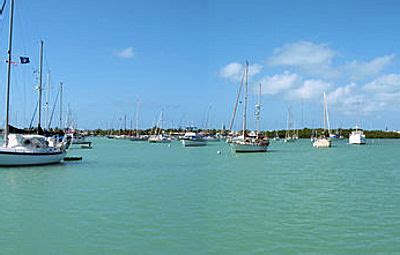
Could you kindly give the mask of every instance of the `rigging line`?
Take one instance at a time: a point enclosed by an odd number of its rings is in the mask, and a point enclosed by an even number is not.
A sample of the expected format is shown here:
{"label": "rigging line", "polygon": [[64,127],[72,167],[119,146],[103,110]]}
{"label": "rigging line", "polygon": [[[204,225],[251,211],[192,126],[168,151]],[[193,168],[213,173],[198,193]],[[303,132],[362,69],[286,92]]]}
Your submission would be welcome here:
{"label": "rigging line", "polygon": [[54,114],[58,99],[60,92],[60,91],[59,89],[56,95],[56,97],[54,101],[53,107],[49,121],[48,126],[47,128],[50,129],[51,124]]}
{"label": "rigging line", "polygon": [[245,72],[243,72],[242,78],[240,84],[238,92],[237,97],[234,108],[231,121],[230,122],[229,129],[227,129],[231,131],[234,124],[234,122],[236,115],[237,110],[240,98],[241,91],[243,86],[245,76]]}
{"label": "rigging line", "polygon": [[29,128],[30,130],[32,127],[32,125],[35,119],[36,114],[38,107],[38,103],[37,101],[36,106],[33,113],[30,123]]}

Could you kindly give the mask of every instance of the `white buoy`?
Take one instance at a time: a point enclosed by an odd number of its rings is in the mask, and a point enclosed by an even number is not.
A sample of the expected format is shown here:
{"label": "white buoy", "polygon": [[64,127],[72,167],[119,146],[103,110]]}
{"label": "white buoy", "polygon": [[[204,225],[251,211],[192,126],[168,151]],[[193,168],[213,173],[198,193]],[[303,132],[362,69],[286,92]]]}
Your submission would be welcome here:
{"label": "white buoy", "polygon": [[220,149],[219,151],[218,149],[217,154],[220,155],[221,153]]}
{"label": "white buoy", "polygon": [[170,143],[169,145],[168,143],[168,147],[171,147]]}

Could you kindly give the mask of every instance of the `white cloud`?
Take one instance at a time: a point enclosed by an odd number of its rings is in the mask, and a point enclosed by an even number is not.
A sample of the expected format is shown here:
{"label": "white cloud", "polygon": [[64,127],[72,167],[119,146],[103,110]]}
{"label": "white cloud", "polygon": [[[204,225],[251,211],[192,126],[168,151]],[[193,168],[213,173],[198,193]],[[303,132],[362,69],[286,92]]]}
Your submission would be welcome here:
{"label": "white cloud", "polygon": [[252,64],[254,65],[250,65],[249,68],[249,77],[251,77],[257,75],[262,69],[262,65],[256,64]]}
{"label": "white cloud", "polygon": [[390,54],[392,55],[387,55],[380,57],[378,57],[370,61],[363,62],[357,61],[356,60],[346,64],[343,66],[342,70],[347,73],[347,74],[351,80],[359,80],[368,77],[372,77],[378,74],[386,67],[392,63],[394,59],[394,54]]}
{"label": "white cloud", "polygon": [[305,80],[303,84],[299,87],[295,89],[288,91],[287,96],[288,99],[297,100],[308,100],[320,97],[322,97],[323,92],[326,91],[332,87],[332,84],[322,80],[318,80],[313,79],[309,80]]}
{"label": "white cloud", "polygon": [[363,91],[367,94],[369,99],[378,102],[380,107],[384,107],[393,108],[393,107],[398,108],[398,103],[400,96],[400,74],[390,74],[384,75],[379,77],[372,81],[366,84],[362,87]]}
{"label": "white cloud", "polygon": [[118,58],[128,59],[132,59],[135,55],[133,48],[134,47],[128,47],[126,48],[121,50],[116,53],[116,56],[120,57]]}
{"label": "white cloud", "polygon": [[288,73],[290,72],[286,71],[282,74],[276,74],[272,76],[267,76],[261,79],[258,83],[262,83],[262,94],[276,95],[277,94],[286,91],[291,88],[293,88],[300,79],[300,78],[297,74],[293,73]]}
{"label": "white cloud", "polygon": [[328,102],[333,105],[334,105],[336,109],[346,115],[352,116],[369,115],[383,110],[388,106],[389,100],[385,100],[382,96],[384,94],[367,93],[362,87],[358,86],[354,83],[341,87],[336,88],[335,90],[328,94]]}
{"label": "white cloud", "polygon": [[295,43],[287,44],[280,48],[274,50],[273,56],[269,59],[269,63],[274,66],[285,65],[283,66],[288,66],[307,67],[320,65],[325,66],[330,64],[332,60],[336,53],[324,44],[316,44],[311,42],[305,41],[300,41]]}
{"label": "white cloud", "polygon": [[[244,65],[241,64],[236,62],[232,62],[223,67],[220,71],[219,74],[220,77],[231,80],[232,81],[240,81],[243,74],[244,69]],[[249,77],[251,77],[257,74],[262,70],[262,66],[258,64],[252,64],[254,65],[249,65]]]}
{"label": "white cloud", "polygon": [[396,92],[400,92],[400,74],[387,74],[389,75],[384,75],[380,77],[379,77],[363,86],[363,89],[367,91],[377,93]]}

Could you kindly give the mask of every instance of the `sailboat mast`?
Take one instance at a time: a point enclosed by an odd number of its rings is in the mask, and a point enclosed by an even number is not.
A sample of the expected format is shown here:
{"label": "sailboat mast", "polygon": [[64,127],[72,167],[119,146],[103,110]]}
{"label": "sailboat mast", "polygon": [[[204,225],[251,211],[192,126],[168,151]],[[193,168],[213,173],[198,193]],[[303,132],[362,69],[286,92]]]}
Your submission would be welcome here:
{"label": "sailboat mast", "polygon": [[62,129],[62,112],[63,108],[62,110],[63,102],[63,82],[60,82],[60,105],[59,112],[60,110],[59,115],[59,129]]}
{"label": "sailboat mast", "polygon": [[138,127],[139,115],[138,117],[139,111],[139,101],[137,98],[136,102],[136,106],[135,117],[135,122],[136,136],[138,136]]}
{"label": "sailboat mast", "polygon": [[326,104],[326,95],[324,91],[324,131],[326,131],[327,125],[326,126],[327,121],[327,117]]}
{"label": "sailboat mast", "polygon": [[259,91],[257,107],[256,112],[257,116],[256,114],[257,126],[257,135],[259,134],[260,130],[260,119],[261,115],[260,117],[261,111],[261,86],[262,86],[260,82],[259,87]]}
{"label": "sailboat mast", "polygon": [[38,125],[37,129],[38,134],[40,134],[41,124],[41,117],[42,99],[42,87],[43,69],[43,40],[41,40],[40,45],[40,62],[39,73],[39,77],[38,96]]}
{"label": "sailboat mast", "polygon": [[231,122],[230,120],[229,129],[227,130],[231,131],[233,127],[234,122],[236,115],[237,110],[240,98],[240,96],[242,89],[245,76],[245,72],[243,72],[243,76],[242,76],[236,99],[234,109],[232,115]]}
{"label": "sailboat mast", "polygon": [[127,118],[125,113],[124,118],[124,131],[126,131],[127,127]]}
{"label": "sailboat mast", "polygon": [[9,35],[8,52],[8,61],[7,78],[6,99],[6,112],[5,133],[4,132],[5,139],[5,146],[7,147],[8,143],[9,125],[9,114],[10,108],[9,110],[10,98],[10,92],[11,72],[12,51],[13,27],[14,9],[14,0],[11,0],[10,13]]}
{"label": "sailboat mast", "polygon": [[246,60],[245,73],[245,84],[244,101],[243,118],[243,138],[245,138],[246,134],[246,127],[247,109],[248,85],[248,63]]}
{"label": "sailboat mast", "polygon": [[51,88],[50,81],[51,74],[50,69],[47,74],[47,84],[45,86],[46,94],[45,111],[46,109],[45,120],[44,127],[48,126],[49,111],[50,103],[50,92]]}

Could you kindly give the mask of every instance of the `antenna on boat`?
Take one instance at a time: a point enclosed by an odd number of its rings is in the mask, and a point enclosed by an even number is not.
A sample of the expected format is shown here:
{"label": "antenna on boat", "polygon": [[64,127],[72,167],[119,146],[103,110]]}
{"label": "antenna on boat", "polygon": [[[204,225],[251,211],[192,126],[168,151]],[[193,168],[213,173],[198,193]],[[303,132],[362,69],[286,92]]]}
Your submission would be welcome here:
{"label": "antenna on boat", "polygon": [[8,143],[9,125],[9,109],[10,99],[9,101],[10,93],[11,72],[12,48],[13,23],[14,11],[14,0],[11,0],[10,13],[9,35],[8,54],[8,60],[7,77],[6,98],[6,112],[5,133],[4,132],[5,139],[5,146],[7,147]]}

